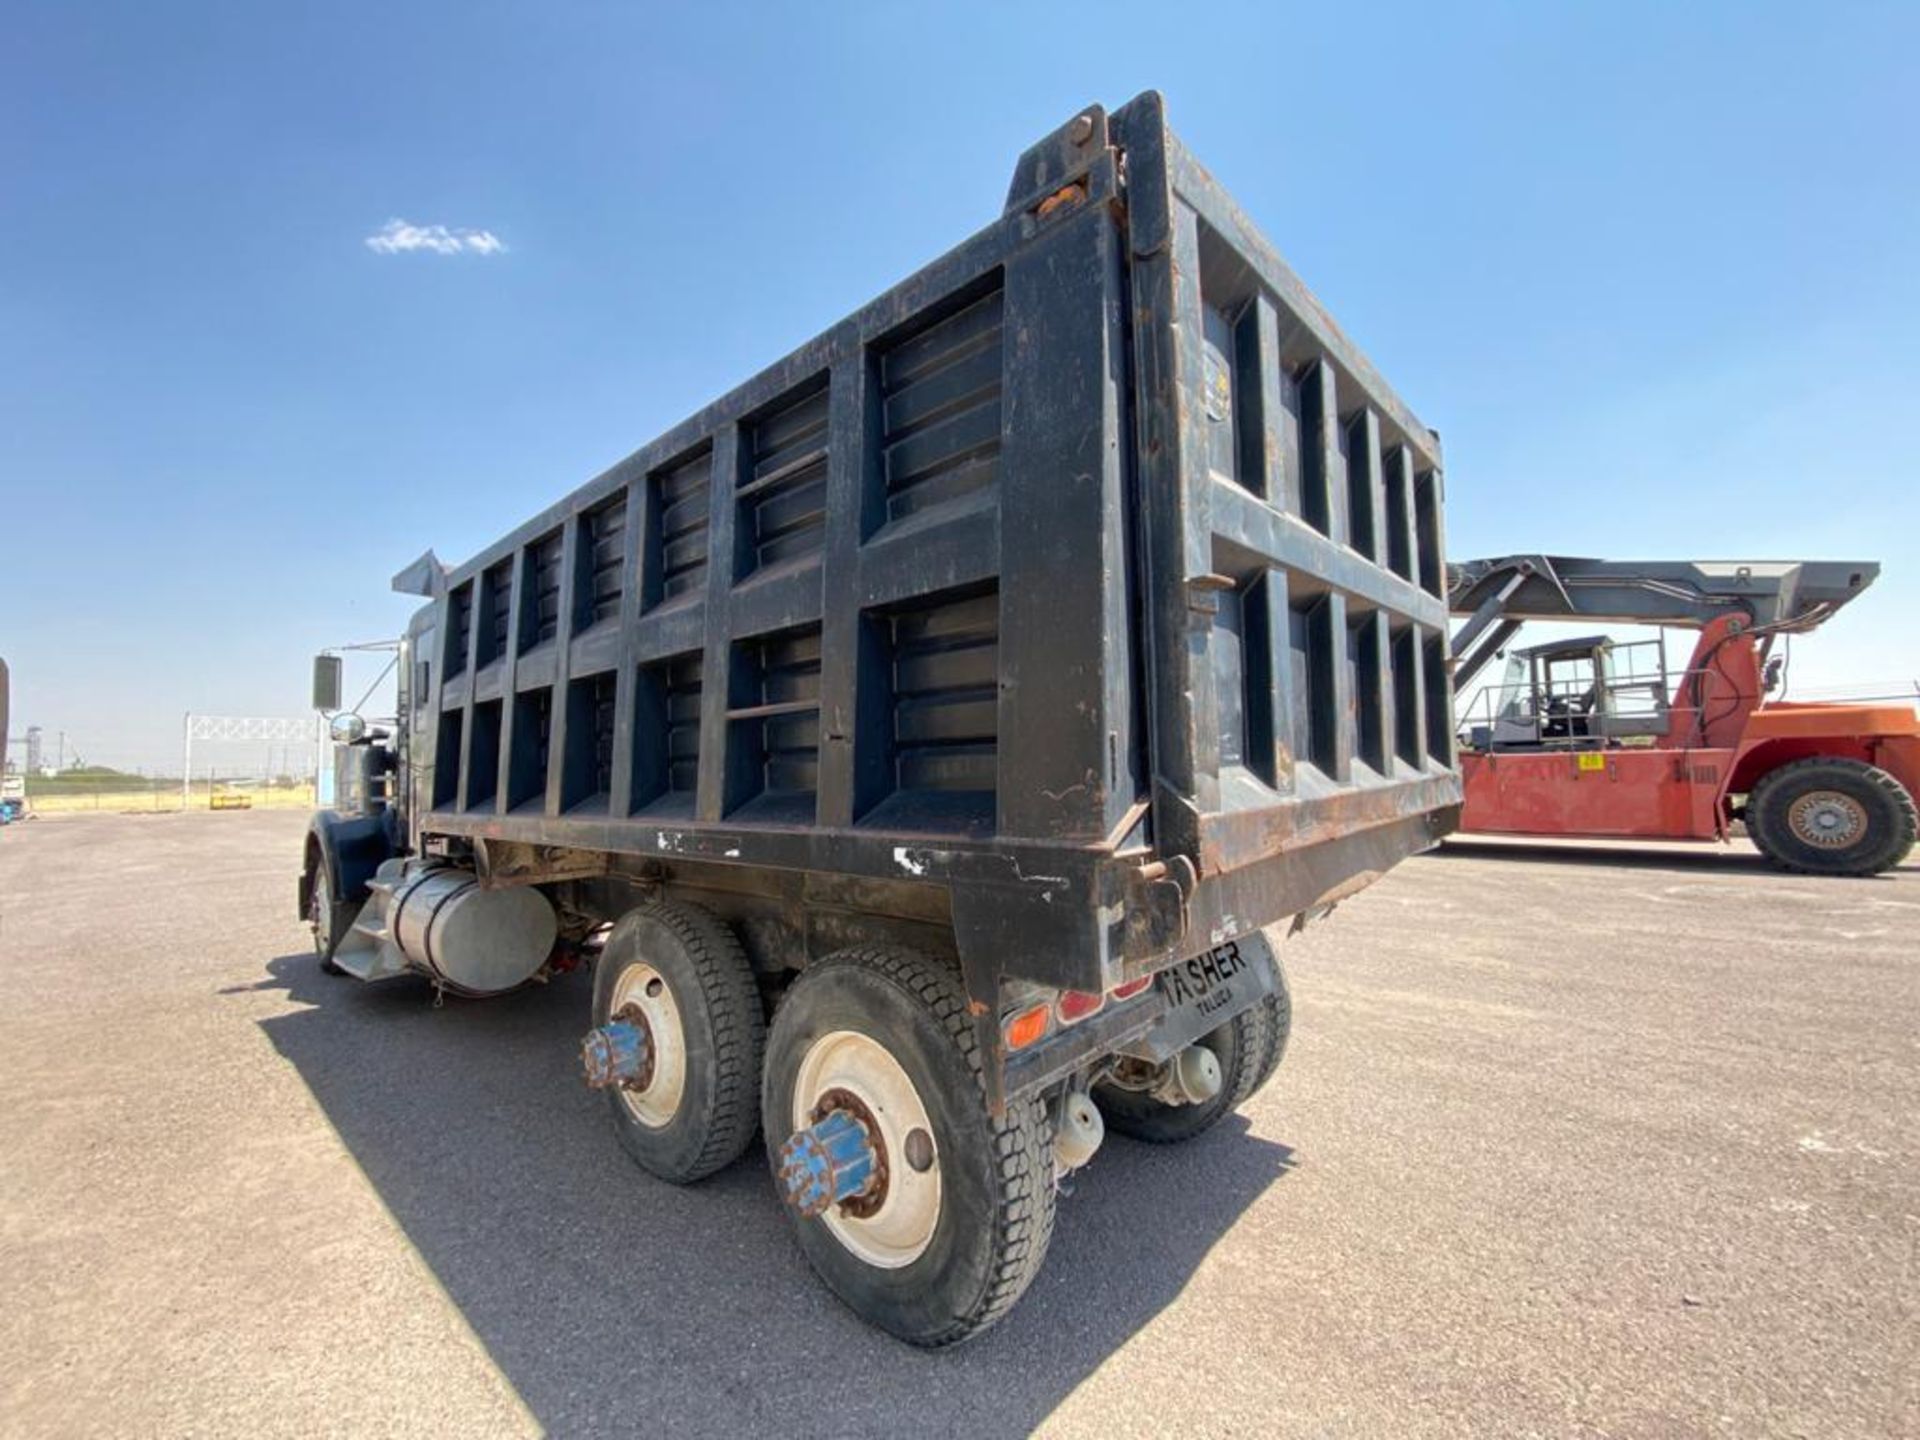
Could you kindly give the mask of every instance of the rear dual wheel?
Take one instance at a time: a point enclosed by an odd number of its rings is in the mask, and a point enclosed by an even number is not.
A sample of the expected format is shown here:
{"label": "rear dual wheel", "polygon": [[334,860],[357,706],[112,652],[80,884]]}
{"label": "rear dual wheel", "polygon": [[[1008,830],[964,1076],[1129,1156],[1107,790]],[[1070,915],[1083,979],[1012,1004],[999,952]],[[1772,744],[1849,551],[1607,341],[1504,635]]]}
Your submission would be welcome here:
{"label": "rear dual wheel", "polygon": [[758,1084],[765,1039],[764,1007],[748,960],[731,930],[703,908],[685,903],[657,901],[630,912],[613,927],[595,969],[594,1026],[622,1021],[644,1031],[648,1061],[641,1076],[608,1088],[608,1103],[620,1143],[639,1166],[661,1179],[684,1185],[711,1174],[737,1159],[749,1146],[758,1121]]}
{"label": "rear dual wheel", "polygon": [[1035,1097],[1014,1102],[996,1119],[986,1104],[980,1055],[962,987],[952,970],[914,952],[884,947],[849,950],[812,964],[789,988],[769,1032],[749,961],[729,928],[698,906],[659,901],[626,914],[611,932],[596,968],[594,1033],[623,1024],[645,1034],[640,1071],[609,1087],[609,1105],[622,1146],[650,1174],[680,1184],[718,1171],[744,1151],[760,1118],[776,1175],[788,1140],[838,1110],[857,1118],[882,1160],[883,1183],[810,1219],[789,1210],[802,1251],[831,1290],[867,1321],[917,1346],[941,1346],[964,1340],[997,1321],[1025,1291],[1043,1260],[1054,1220],[1052,1153],[1044,1105]]}
{"label": "rear dual wheel", "polygon": [[1012,1306],[1037,1274],[1051,1236],[1055,1201],[1050,1137],[1044,1106],[1033,1096],[1010,1103],[1003,1117],[990,1114],[982,1082],[982,1059],[959,977],[950,969],[912,951],[877,946],[847,951],[817,962],[796,978],[774,1017],[768,1042],[761,1106],[770,1162],[780,1177],[788,1139],[839,1111],[858,1119],[878,1162],[870,1189],[809,1219],[789,1207],[800,1249],[831,1290],[865,1320],[917,1346],[936,1347],[963,1341],[994,1323]]}
{"label": "rear dual wheel", "polygon": [[1221,1090],[1210,1099],[1194,1104],[1168,1104],[1141,1090],[1110,1082],[1095,1089],[1094,1096],[1109,1129],[1131,1138],[1154,1144],[1171,1144],[1193,1139],[1213,1128],[1260,1090],[1271,1078],[1283,1058],[1290,1033],[1291,1004],[1284,971],[1275,956],[1276,991],[1195,1042],[1213,1052],[1221,1067]]}
{"label": "rear dual wheel", "polygon": [[1787,764],[1766,774],[1752,789],[1744,815],[1749,836],[1768,859],[1781,868],[1809,873],[1859,876],[1879,873],[1900,864],[1913,848],[1920,823],[1913,798],[1892,774],[1858,760],[1816,757]]}

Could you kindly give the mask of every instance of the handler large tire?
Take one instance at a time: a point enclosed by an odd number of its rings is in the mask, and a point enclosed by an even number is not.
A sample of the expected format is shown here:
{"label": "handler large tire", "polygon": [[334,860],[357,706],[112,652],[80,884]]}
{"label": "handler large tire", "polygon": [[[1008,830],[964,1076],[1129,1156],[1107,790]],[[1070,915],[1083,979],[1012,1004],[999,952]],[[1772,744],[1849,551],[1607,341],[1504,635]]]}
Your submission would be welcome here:
{"label": "handler large tire", "polygon": [[1920,823],[1913,798],[1892,774],[1858,760],[1815,757],[1787,764],[1766,774],[1750,793],[1745,816],[1748,835],[1767,858],[1780,868],[1810,873],[1859,876],[1875,874],[1899,865],[1913,848]]}
{"label": "handler large tire", "polygon": [[610,1087],[607,1100],[621,1144],[641,1167],[661,1179],[681,1184],[701,1179],[737,1159],[749,1145],[757,1124],[759,1074],[765,1042],[765,1011],[750,964],[732,931],[707,911],[691,904],[657,900],[628,913],[614,926],[596,966],[593,1015],[596,1028],[616,1018],[644,1019],[652,1059],[642,1085]]}
{"label": "handler large tire", "polygon": [[846,951],[813,964],[794,982],[775,1014],[768,1045],[762,1106],[769,1157],[777,1176],[784,1142],[819,1118],[825,1097],[852,1095],[876,1124],[886,1157],[885,1182],[875,1194],[807,1219],[789,1208],[800,1248],[830,1289],[863,1319],[910,1343],[931,1348],[966,1340],[999,1320],[1025,1290],[1042,1264],[1052,1230],[1055,1202],[1050,1138],[1044,1107],[1036,1097],[1014,1101],[999,1120],[990,1115],[982,1083],[982,1061],[960,980],[950,969],[914,952],[877,946]]}
{"label": "handler large tire", "polygon": [[1290,1032],[1291,1006],[1285,975],[1275,958],[1277,990],[1197,1042],[1214,1052],[1220,1063],[1222,1087],[1212,1099],[1197,1104],[1169,1105],[1147,1093],[1110,1083],[1097,1088],[1093,1095],[1109,1128],[1120,1134],[1149,1143],[1170,1144],[1190,1140],[1208,1131],[1265,1086],[1283,1058]]}

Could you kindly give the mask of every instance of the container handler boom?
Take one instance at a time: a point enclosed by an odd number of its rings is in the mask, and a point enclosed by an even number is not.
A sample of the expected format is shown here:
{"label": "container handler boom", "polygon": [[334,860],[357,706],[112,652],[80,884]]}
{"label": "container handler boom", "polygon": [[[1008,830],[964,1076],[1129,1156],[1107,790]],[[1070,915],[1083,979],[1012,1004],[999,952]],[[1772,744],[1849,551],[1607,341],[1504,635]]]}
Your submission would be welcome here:
{"label": "container handler boom", "polygon": [[1877,562],[1809,562],[1612,561],[1536,554],[1462,562],[1449,567],[1450,606],[1454,614],[1469,617],[1452,638],[1456,689],[1462,691],[1528,620],[1590,619],[1603,622],[1699,628],[1739,611],[1757,631],[1813,629],[1878,578]]}

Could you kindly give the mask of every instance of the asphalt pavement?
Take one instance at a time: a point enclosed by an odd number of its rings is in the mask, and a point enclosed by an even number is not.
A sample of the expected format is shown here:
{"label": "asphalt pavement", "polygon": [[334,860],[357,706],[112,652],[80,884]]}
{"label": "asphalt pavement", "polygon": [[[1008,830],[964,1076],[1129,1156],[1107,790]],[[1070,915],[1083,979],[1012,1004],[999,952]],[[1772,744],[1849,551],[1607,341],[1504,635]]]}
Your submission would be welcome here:
{"label": "asphalt pavement", "polygon": [[411,979],[373,987],[320,974],[292,905],[303,816],[271,813],[53,817],[0,831],[0,1431],[10,1435],[945,1434],[1888,1436],[1920,1434],[1920,868],[1865,882],[1781,876],[1744,847],[1652,853],[1469,843],[1408,863],[1283,949],[1296,1000],[1294,1042],[1276,1081],[1235,1120],[1183,1149],[1111,1141],[1065,1197],[1047,1269],[1006,1323],[962,1350],[924,1355],[864,1327],[813,1280],[787,1234],[758,1154],[692,1190],[655,1183],[626,1160],[576,1070],[589,986],[579,975],[499,1001],[445,1003]]}

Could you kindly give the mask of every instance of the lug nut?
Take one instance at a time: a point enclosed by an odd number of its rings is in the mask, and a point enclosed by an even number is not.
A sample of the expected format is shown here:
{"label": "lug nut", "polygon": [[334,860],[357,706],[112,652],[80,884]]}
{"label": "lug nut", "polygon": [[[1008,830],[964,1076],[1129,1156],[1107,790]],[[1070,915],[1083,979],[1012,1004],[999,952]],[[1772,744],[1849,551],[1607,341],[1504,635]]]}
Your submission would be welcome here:
{"label": "lug nut", "polygon": [[861,1196],[875,1179],[876,1156],[864,1124],[846,1111],[835,1109],[811,1126],[794,1133],[780,1149],[778,1176],[783,1198],[806,1218],[817,1218],[833,1205]]}
{"label": "lug nut", "polygon": [[586,1082],[590,1089],[604,1089],[619,1085],[642,1084],[650,1067],[649,1040],[646,1030],[640,1025],[623,1020],[617,1020],[588,1032],[582,1043],[582,1056]]}

